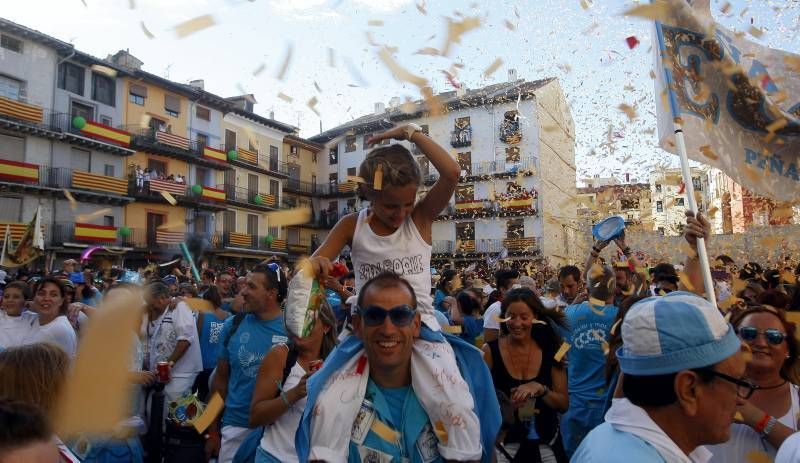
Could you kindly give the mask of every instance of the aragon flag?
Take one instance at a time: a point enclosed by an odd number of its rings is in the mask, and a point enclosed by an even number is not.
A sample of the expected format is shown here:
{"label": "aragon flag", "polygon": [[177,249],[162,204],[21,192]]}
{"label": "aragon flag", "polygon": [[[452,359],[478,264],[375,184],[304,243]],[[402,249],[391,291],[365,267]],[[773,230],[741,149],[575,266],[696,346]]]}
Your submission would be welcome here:
{"label": "aragon flag", "polygon": [[[744,34],[731,31],[716,23],[711,15],[709,0],[655,0],[652,11],[660,11],[655,26],[656,47],[655,52],[656,100],[660,146],[669,152],[677,153],[674,133],[676,121],[683,128],[688,157],[718,168],[755,193],[779,200],[792,201],[800,197],[800,55],[762,46],[744,38]],[[755,36],[760,32],[753,28],[750,33]]]}
{"label": "aragon flag", "polygon": [[44,254],[44,238],[41,225],[40,216],[40,208],[38,208],[34,216],[28,224],[24,233],[16,245],[13,245],[10,230],[6,227],[2,248],[0,251],[0,267],[15,268],[31,262]]}

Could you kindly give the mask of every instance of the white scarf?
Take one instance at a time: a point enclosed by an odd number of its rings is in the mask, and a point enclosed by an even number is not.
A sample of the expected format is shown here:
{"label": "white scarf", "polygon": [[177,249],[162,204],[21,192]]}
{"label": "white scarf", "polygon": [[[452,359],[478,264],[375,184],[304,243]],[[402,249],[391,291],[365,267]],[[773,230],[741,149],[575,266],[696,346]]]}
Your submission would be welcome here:
{"label": "white scarf", "polygon": [[645,410],[631,403],[628,399],[613,399],[612,405],[605,416],[605,420],[614,427],[617,431],[629,433],[638,437],[652,445],[667,462],[673,463],[706,463],[712,458],[712,453],[703,446],[699,446],[687,456],[658,425],[650,417]]}

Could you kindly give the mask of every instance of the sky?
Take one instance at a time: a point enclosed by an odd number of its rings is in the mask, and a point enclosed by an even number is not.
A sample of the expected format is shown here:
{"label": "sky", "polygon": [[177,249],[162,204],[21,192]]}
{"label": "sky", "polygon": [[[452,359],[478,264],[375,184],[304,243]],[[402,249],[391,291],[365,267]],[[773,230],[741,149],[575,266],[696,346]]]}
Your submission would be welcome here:
{"label": "sky", "polygon": [[[431,0],[27,0],[23,2],[4,2],[1,16],[74,44],[80,50],[102,58],[124,48],[144,62],[144,70],[183,83],[203,78],[206,90],[225,97],[249,92],[256,96],[256,112],[298,126],[306,138],[373,111],[375,102],[388,103],[392,97],[419,99],[419,90],[411,84],[396,81],[377,55],[384,46],[397,47],[392,56],[406,69],[429,80],[436,92],[453,90],[442,71],[459,64],[457,80],[468,89],[505,81],[511,67],[520,77],[531,80],[557,76],[566,95],[576,127],[576,162],[578,179],[597,175],[623,177],[627,173],[639,181],[648,181],[650,171],[660,166],[677,166],[678,159],[657,147],[650,22],[621,14],[638,3],[620,0],[485,0],[481,1]],[[710,1],[717,21],[734,30],[746,31],[753,25],[765,32],[756,42],[800,54],[800,0],[736,0]],[[479,17],[481,26],[464,34],[446,57],[424,54],[425,48],[443,48],[449,21],[461,21],[465,17]],[[179,39],[175,25],[202,15],[212,15],[215,25]],[[633,120],[617,108],[624,103],[637,109]],[[503,63],[489,76],[485,71],[499,58]],[[634,36],[640,43],[630,50],[625,38]]]}

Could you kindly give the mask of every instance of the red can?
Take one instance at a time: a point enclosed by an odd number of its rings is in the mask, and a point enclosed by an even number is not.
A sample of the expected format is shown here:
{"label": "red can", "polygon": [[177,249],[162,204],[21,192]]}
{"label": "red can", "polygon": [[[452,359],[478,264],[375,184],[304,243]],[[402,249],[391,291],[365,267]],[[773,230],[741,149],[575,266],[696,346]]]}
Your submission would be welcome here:
{"label": "red can", "polygon": [[309,362],[309,369],[312,374],[322,368],[323,364],[323,360],[317,359]]}
{"label": "red can", "polygon": [[170,366],[169,362],[163,361],[157,363],[157,367],[156,371],[158,379],[158,381],[162,383],[166,383],[170,382],[171,376]]}

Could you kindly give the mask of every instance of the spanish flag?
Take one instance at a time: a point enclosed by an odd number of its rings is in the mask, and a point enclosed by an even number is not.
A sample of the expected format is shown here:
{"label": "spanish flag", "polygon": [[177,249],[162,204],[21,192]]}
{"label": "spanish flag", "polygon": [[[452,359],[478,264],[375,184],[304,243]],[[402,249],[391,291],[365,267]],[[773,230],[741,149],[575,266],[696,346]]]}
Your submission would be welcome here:
{"label": "spanish flag", "polygon": [[117,237],[117,228],[112,226],[105,226],[81,223],[75,223],[74,239],[80,241],[103,242],[114,242]]}
{"label": "spanish flag", "polygon": [[226,201],[226,195],[224,190],[207,187],[204,186],[202,190],[202,198],[207,200],[220,201]]}
{"label": "spanish flag", "polygon": [[131,139],[131,135],[127,132],[93,121],[87,121],[83,129],[81,129],[81,133],[86,136],[106,142],[125,147],[129,147]]}
{"label": "spanish flag", "polygon": [[38,182],[39,178],[39,166],[35,164],[30,164],[21,162],[6,160],[0,160],[0,180],[15,182]]}
{"label": "spanish flag", "polygon": [[212,159],[219,162],[226,162],[227,158],[225,153],[223,151],[206,146],[204,146],[203,153],[204,157]]}

